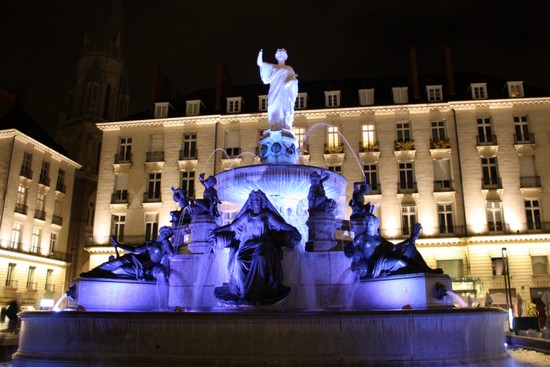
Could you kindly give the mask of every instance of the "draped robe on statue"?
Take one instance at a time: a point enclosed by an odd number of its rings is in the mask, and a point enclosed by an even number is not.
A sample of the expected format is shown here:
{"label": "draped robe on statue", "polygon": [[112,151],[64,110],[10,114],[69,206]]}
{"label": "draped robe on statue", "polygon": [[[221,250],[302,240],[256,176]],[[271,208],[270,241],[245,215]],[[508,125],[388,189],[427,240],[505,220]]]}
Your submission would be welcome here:
{"label": "draped robe on statue", "polygon": [[298,92],[298,81],[292,67],[282,64],[272,64],[263,62],[261,67],[260,74],[264,84],[270,84],[268,95],[268,122],[271,130],[277,130],[284,129],[291,130],[293,124],[294,108],[295,102]]}

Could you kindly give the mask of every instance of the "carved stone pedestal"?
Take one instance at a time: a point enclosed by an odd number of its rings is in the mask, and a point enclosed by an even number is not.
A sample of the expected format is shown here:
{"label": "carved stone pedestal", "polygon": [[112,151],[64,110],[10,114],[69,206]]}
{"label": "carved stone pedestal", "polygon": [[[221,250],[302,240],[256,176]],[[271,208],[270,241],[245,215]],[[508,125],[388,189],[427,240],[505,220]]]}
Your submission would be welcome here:
{"label": "carved stone pedestal", "polygon": [[209,245],[208,237],[211,230],[215,229],[217,226],[215,217],[210,215],[198,215],[192,219],[191,223],[189,223],[190,241],[187,246],[189,251],[192,253],[204,253]]}
{"label": "carved stone pedestal", "polygon": [[298,162],[299,150],[294,136],[291,131],[285,130],[267,130],[260,141],[260,159],[262,163],[269,164],[297,164]]}
{"label": "carved stone pedestal", "polygon": [[306,243],[306,251],[314,252],[321,251],[327,251],[336,246],[337,243],[335,239],[336,221],[334,220],[334,216],[323,213],[315,213],[309,217],[306,223],[308,227],[308,240]]}

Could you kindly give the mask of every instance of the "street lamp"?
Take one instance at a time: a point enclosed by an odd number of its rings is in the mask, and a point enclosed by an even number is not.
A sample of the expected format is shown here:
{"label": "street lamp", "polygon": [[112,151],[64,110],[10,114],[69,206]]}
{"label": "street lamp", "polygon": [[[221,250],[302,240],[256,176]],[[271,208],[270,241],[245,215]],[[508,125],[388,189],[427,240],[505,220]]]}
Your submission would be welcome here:
{"label": "street lamp", "polygon": [[504,270],[504,278],[506,298],[507,308],[508,312],[509,330],[512,331],[513,329],[513,306],[511,290],[511,284],[510,280],[509,267],[507,250],[504,246],[502,249],[502,258]]}

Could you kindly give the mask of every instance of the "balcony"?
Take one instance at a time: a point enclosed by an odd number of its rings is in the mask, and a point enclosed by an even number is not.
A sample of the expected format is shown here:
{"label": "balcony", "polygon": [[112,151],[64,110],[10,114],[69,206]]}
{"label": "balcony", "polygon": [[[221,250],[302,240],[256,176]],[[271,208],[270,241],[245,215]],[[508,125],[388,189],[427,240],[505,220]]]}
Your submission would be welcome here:
{"label": "balcony", "polygon": [[41,210],[35,210],[35,213],[34,218],[37,219],[44,221],[45,221],[46,216],[46,212],[45,212]]}
{"label": "balcony", "polygon": [[489,146],[498,145],[497,139],[496,135],[492,134],[494,135],[488,135],[482,136],[478,135],[477,138],[477,145],[480,146]]}
{"label": "balcony", "polygon": [[143,203],[154,203],[161,202],[161,197],[160,192],[145,192],[143,195]]}
{"label": "balcony", "polygon": [[241,148],[239,147],[233,147],[231,148],[225,148],[225,152],[226,154],[225,158],[229,159],[233,159],[238,157],[241,153]]}
{"label": "balcony", "polygon": [[343,144],[335,145],[329,145],[325,144],[324,147],[324,154],[337,154],[344,153],[344,146]]}
{"label": "balcony", "polygon": [[56,186],[55,190],[61,193],[66,193],[66,185],[63,184],[59,182],[56,185]]}
{"label": "balcony", "polygon": [[535,144],[535,138],[534,134],[530,133],[531,134],[524,134],[520,135],[514,134],[514,143],[517,144]]}
{"label": "balcony", "polygon": [[483,178],[481,183],[482,189],[502,189],[502,183],[500,178]]}
{"label": "balcony", "polygon": [[519,155],[534,155],[535,153],[536,146],[534,134],[528,134],[518,135],[514,134],[514,147]]}
{"label": "balcony", "polygon": [[437,140],[430,139],[430,149],[450,149],[451,147],[450,141],[449,138],[446,138]]}
{"label": "balcony", "polygon": [[6,279],[5,283],[5,287],[8,288],[17,289],[18,287],[18,280],[12,279]]}
{"label": "balcony", "polygon": [[40,175],[39,180],[39,184],[49,187],[50,185],[50,178],[45,175]]}
{"label": "balcony", "polygon": [[37,290],[37,282],[31,282],[27,281],[26,286],[26,290],[30,290],[35,291]]}
{"label": "balcony", "polygon": [[20,214],[27,215],[27,211],[28,209],[27,205],[23,204],[16,204],[15,208],[15,212]]}
{"label": "balcony", "polygon": [[415,150],[415,144],[414,140],[410,139],[412,140],[398,140],[394,141],[394,150],[397,151],[406,151]]}
{"label": "balcony", "polygon": [[20,176],[30,179],[32,179],[33,173],[33,172],[30,168],[23,166],[22,165],[20,172]]}
{"label": "balcony", "polygon": [[114,162],[116,164],[131,164],[132,162],[132,154],[126,153],[118,153],[115,155]]}
{"label": "balcony", "polygon": [[397,190],[398,194],[405,194],[416,193],[418,192],[417,187],[417,183],[415,182],[402,182],[397,184]]}
{"label": "balcony", "polygon": [[111,196],[111,204],[128,204],[128,191],[126,190],[116,190]]}
{"label": "balcony", "polygon": [[359,152],[379,152],[380,150],[378,141],[374,142],[370,142],[372,143],[366,142],[360,142],[359,145]]}
{"label": "balcony", "polygon": [[155,151],[153,152],[147,152],[146,155],[146,162],[163,162],[164,160],[164,151]]}
{"label": "balcony", "polygon": [[57,226],[62,226],[63,218],[60,216],[53,215],[52,218],[52,224],[59,225]]}
{"label": "balcony", "polygon": [[55,292],[55,284],[47,283],[45,285],[45,291],[48,292]]}
{"label": "balcony", "polygon": [[445,192],[454,191],[454,187],[453,182],[452,180],[437,180],[439,181],[434,181],[434,192]]}
{"label": "balcony", "polygon": [[179,160],[196,160],[198,156],[198,152],[196,149],[193,149],[189,150],[180,150],[179,153]]}
{"label": "balcony", "polygon": [[540,176],[527,176],[525,177],[520,177],[520,188],[542,188]]}

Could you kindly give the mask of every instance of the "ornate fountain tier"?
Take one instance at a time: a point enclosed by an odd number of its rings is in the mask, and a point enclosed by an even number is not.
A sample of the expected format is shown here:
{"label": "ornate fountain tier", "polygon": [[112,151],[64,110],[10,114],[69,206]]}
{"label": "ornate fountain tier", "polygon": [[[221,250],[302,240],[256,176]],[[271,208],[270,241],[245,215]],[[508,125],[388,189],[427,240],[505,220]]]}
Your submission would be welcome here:
{"label": "ornate fountain tier", "polygon": [[[314,172],[326,174],[328,178],[324,183],[324,187],[327,197],[345,205],[345,201],[347,180],[343,176],[319,167],[300,165],[276,165],[263,164],[237,168],[217,174],[218,185],[217,186],[218,194],[226,210],[230,207],[240,208],[253,190],[260,190],[264,192],[272,203],[279,209],[288,209],[288,205],[281,205],[283,201],[296,206],[302,204],[307,207],[308,192],[311,186],[310,175]],[[286,216],[285,212],[280,215]]]}

